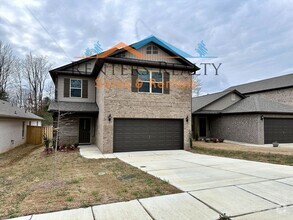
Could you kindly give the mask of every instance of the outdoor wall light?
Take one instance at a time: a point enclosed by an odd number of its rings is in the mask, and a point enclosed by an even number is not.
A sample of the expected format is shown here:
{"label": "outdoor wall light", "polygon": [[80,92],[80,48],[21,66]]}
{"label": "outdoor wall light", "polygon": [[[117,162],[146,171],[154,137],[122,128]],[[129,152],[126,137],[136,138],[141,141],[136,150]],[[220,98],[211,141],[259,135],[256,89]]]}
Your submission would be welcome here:
{"label": "outdoor wall light", "polygon": [[189,119],[189,118],[187,115],[186,120],[187,123]]}
{"label": "outdoor wall light", "polygon": [[112,119],[112,117],[110,113],[108,117],[109,123]]}
{"label": "outdoor wall light", "polygon": [[264,120],[264,116],[262,114],[261,116],[261,120]]}

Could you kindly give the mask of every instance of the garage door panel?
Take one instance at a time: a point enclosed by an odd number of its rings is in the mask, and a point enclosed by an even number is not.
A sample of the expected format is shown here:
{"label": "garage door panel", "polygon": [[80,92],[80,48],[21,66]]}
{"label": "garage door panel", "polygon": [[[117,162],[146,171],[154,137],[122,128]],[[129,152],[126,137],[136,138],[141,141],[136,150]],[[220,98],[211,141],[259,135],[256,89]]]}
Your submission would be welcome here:
{"label": "garage door panel", "polygon": [[114,119],[114,152],[132,151],[151,150],[183,149],[183,120],[173,119]]}
{"label": "garage door panel", "polygon": [[279,142],[280,143],[293,143],[293,119],[288,119],[284,118],[280,119],[276,118],[265,118],[264,125],[264,132],[265,144],[269,144],[275,141]]}

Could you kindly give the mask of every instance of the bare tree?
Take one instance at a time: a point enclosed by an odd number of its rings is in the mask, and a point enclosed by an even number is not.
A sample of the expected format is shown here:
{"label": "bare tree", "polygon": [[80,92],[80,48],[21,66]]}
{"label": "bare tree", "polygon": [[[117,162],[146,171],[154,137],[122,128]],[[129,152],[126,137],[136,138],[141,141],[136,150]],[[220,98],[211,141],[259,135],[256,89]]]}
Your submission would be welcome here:
{"label": "bare tree", "polygon": [[14,61],[15,59],[12,52],[10,45],[6,44],[2,41],[0,39],[0,99],[4,99],[7,100],[8,98],[7,88],[9,80],[9,78],[12,74],[14,65]]}
{"label": "bare tree", "polygon": [[202,88],[203,83],[201,79],[199,79],[198,75],[193,75],[192,77],[193,83],[194,81],[195,86],[192,91],[192,96],[195,97],[200,96]]}
{"label": "bare tree", "polygon": [[44,56],[36,56],[31,53],[29,53],[25,58],[22,63],[22,67],[24,76],[26,78],[31,94],[31,98],[30,96],[32,107],[33,105],[33,112],[36,113],[42,108],[42,103],[44,92],[46,81],[48,77],[48,72],[52,65],[50,64],[48,59]]}

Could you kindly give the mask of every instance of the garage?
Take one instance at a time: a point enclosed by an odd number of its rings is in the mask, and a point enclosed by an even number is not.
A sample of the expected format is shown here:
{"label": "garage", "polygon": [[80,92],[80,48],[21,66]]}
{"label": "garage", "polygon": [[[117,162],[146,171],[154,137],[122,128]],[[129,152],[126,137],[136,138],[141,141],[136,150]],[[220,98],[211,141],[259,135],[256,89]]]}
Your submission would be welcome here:
{"label": "garage", "polygon": [[291,118],[265,118],[264,121],[264,134],[265,144],[269,144],[275,141],[279,142],[280,143],[293,143],[293,119]]}
{"label": "garage", "polygon": [[183,120],[177,119],[114,119],[114,152],[144,151],[157,150],[170,150],[183,149]]}

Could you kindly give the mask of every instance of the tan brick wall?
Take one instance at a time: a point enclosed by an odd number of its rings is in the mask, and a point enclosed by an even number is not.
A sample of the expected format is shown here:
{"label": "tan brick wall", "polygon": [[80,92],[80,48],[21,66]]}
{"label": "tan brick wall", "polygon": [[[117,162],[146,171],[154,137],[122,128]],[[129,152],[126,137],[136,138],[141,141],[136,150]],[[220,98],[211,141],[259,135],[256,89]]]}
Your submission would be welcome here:
{"label": "tan brick wall", "polygon": [[[191,131],[191,89],[174,88],[174,81],[186,81],[191,80],[191,76],[187,73],[181,75],[182,71],[175,71],[176,75],[172,75],[172,71],[170,71],[170,94],[162,94],[140,93],[132,92],[131,88],[119,89],[115,88],[105,89],[97,89],[97,100],[99,107],[99,118],[97,122],[98,128],[96,140],[97,145],[103,153],[109,153],[113,152],[113,118],[165,118],[184,119],[184,148],[189,149],[189,135]],[[130,83],[131,81],[131,66],[123,66],[123,75],[121,75],[121,65],[114,64],[114,76],[113,73],[113,68],[112,64],[105,64],[102,70],[106,72],[106,75],[100,74],[104,79],[106,81],[115,81],[119,80]],[[111,123],[108,121],[108,117],[111,113],[112,119]],[[185,120],[188,115],[189,120],[187,123]],[[151,70],[157,70],[159,69],[154,69],[148,68]]]}

